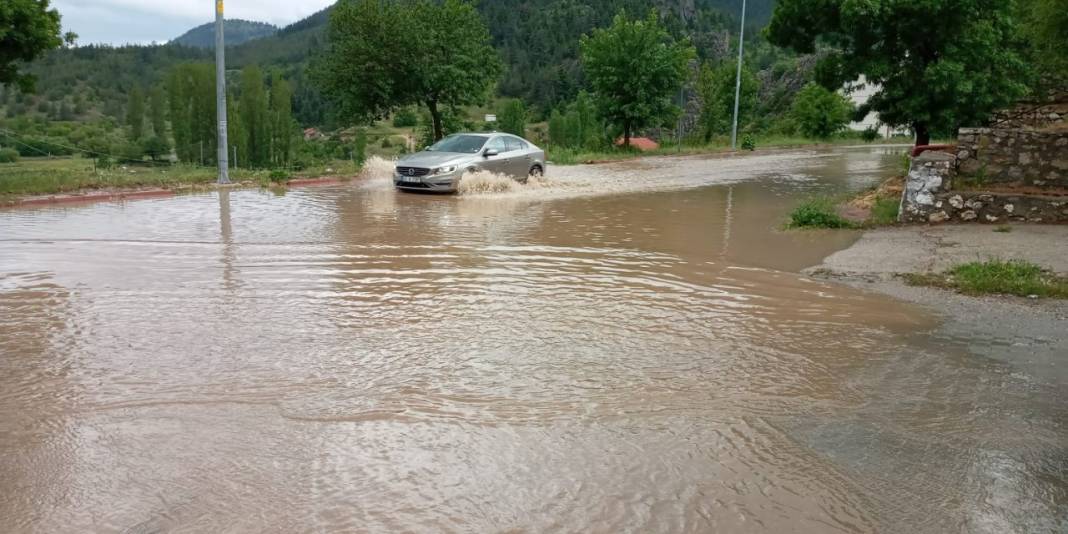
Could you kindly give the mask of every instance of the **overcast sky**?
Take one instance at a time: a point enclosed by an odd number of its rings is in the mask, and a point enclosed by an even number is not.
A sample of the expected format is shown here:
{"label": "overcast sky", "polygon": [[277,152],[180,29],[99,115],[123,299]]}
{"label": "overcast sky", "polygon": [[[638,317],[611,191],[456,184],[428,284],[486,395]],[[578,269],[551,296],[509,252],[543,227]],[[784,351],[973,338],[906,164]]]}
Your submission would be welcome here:
{"label": "overcast sky", "polygon": [[[79,35],[78,44],[104,43],[119,44],[145,44],[153,42],[164,42],[179,36],[192,27],[214,20],[214,0],[53,0],[52,5],[61,13],[64,31],[73,31]],[[314,13],[333,3],[335,0],[226,0],[226,17],[265,22],[281,26],[294,22]]]}

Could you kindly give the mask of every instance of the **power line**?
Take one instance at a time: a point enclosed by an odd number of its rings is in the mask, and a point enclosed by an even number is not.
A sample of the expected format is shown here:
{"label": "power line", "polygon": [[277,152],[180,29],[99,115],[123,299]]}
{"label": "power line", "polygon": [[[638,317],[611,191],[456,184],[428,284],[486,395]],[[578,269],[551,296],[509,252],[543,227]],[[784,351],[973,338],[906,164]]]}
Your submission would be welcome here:
{"label": "power line", "polygon": [[[69,149],[78,152],[95,156],[104,156],[118,160],[137,161],[127,157],[105,152],[97,151],[86,148],[48,140],[44,142],[52,146]],[[18,141],[18,136],[28,140],[28,136],[21,136],[9,130],[0,129],[1,134],[19,144],[46,156],[51,156],[53,155],[26,143]],[[154,161],[150,160],[146,162],[155,165],[170,165],[169,162]],[[191,144],[181,147],[196,146],[196,144]],[[146,163],[143,159],[140,163]]]}

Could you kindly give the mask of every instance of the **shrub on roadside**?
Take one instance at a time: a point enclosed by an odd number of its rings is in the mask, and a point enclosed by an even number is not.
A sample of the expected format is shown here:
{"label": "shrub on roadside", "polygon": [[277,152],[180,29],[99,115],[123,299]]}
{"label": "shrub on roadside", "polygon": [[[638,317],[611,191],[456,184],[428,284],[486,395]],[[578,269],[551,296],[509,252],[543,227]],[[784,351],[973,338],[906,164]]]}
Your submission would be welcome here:
{"label": "shrub on roadside", "polygon": [[396,113],[393,118],[392,123],[394,127],[401,128],[415,127],[418,123],[418,116],[414,110],[410,108],[403,108]]}
{"label": "shrub on roadside", "polygon": [[14,163],[18,161],[20,156],[17,150],[9,148],[0,149],[0,163]]}
{"label": "shrub on roadside", "polygon": [[814,83],[809,83],[796,96],[791,111],[791,116],[795,119],[802,134],[807,137],[821,139],[829,139],[844,128],[849,123],[853,110],[853,106],[851,102],[839,93],[828,90]]}
{"label": "shrub on roadside", "polygon": [[861,139],[867,143],[871,143],[879,139],[881,136],[877,129],[873,128],[866,128],[861,134]]}
{"label": "shrub on roadside", "polygon": [[828,228],[832,229],[853,228],[857,225],[840,216],[835,210],[834,202],[825,198],[817,198],[804,201],[794,209],[790,214],[789,228]]}
{"label": "shrub on roadside", "polygon": [[749,151],[754,151],[756,147],[755,141],[754,137],[750,134],[746,134],[743,138],[741,144],[741,149]]}
{"label": "shrub on roadside", "polygon": [[284,169],[275,169],[269,172],[268,179],[273,183],[283,183],[288,181],[290,177],[290,173]]}
{"label": "shrub on roadside", "polygon": [[974,262],[958,265],[946,273],[939,275],[911,275],[906,277],[906,281],[911,284],[955,289],[967,294],[979,295],[984,294],[1002,294],[1026,297],[1031,296],[1061,298],[1068,298],[1068,278],[1057,276],[1032,263],[1020,260],[991,260],[983,262]]}

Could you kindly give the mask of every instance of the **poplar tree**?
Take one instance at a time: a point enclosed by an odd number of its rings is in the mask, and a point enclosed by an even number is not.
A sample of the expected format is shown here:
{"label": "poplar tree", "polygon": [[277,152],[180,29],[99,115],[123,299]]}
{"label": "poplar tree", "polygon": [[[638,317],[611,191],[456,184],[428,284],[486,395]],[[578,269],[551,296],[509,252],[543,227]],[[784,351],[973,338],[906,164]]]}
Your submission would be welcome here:
{"label": "poplar tree", "polygon": [[241,75],[241,95],[239,99],[240,118],[243,131],[243,139],[246,143],[245,160],[250,168],[263,168],[269,166],[270,162],[271,131],[267,96],[264,85],[264,73],[258,66],[252,65],[243,69]]}
{"label": "poplar tree", "polygon": [[292,151],[294,124],[292,114],[292,105],[293,91],[289,83],[281,77],[279,73],[275,72],[272,77],[270,97],[271,141],[271,161],[278,166],[284,166],[288,165]]}
{"label": "poplar tree", "polygon": [[126,114],[126,122],[130,129],[130,139],[134,141],[138,141],[143,137],[144,131],[145,108],[144,95],[140,86],[136,86],[129,92]]}
{"label": "poplar tree", "polygon": [[156,136],[165,137],[166,133],[165,116],[165,99],[163,90],[158,86],[151,88],[149,96],[149,114],[153,132]]}

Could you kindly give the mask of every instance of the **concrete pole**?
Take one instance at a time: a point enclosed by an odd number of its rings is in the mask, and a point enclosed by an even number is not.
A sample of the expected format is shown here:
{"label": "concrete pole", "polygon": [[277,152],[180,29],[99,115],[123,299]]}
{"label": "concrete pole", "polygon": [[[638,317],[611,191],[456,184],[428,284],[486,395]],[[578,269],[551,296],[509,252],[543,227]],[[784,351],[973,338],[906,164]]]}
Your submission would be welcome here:
{"label": "concrete pole", "polygon": [[224,26],[224,0],[216,0],[215,38],[216,60],[217,110],[218,134],[218,184],[230,184],[229,173],[227,127],[225,49]]}
{"label": "concrete pole", "polygon": [[741,76],[743,60],[744,38],[744,32],[746,8],[746,0],[743,0],[742,4],[741,21],[741,25],[739,41],[739,52],[736,81],[736,93],[735,97],[731,146],[733,151],[737,149],[737,139],[739,111]]}

